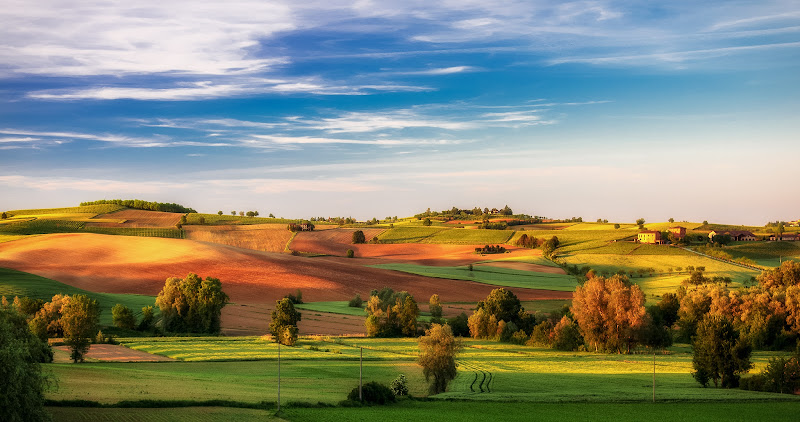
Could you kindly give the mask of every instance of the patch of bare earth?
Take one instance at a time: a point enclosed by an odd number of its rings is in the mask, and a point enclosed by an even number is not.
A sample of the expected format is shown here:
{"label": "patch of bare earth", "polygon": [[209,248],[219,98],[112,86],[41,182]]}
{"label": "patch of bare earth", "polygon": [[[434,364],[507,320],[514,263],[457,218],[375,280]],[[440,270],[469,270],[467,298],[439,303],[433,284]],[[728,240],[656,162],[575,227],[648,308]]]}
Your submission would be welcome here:
{"label": "patch of bare earth", "polygon": [[185,226],[184,227],[186,239],[232,246],[239,248],[273,252],[280,252],[284,251],[292,235],[285,224],[260,224],[256,225]]}
{"label": "patch of bare earth", "polygon": [[89,222],[85,225],[92,227],[117,227],[140,228],[175,228],[176,224],[180,222],[180,218],[184,214],[167,212],[149,211],[128,209],[111,213],[96,216],[97,219],[115,219],[123,222],[120,223],[102,222]]}
{"label": "patch of bare earth", "polygon": [[[130,349],[120,345],[100,344],[94,344],[90,346],[89,352],[85,356],[86,359],[108,362],[151,362],[174,361],[175,359]],[[55,346],[54,348],[69,355],[71,351],[69,346]]]}

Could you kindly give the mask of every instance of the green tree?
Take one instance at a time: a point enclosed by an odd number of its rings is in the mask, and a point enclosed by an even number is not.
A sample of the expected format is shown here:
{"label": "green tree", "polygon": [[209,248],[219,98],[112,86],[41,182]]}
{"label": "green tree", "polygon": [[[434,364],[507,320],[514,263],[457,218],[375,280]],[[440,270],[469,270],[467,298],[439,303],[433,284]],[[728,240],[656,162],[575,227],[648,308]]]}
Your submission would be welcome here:
{"label": "green tree", "polygon": [[739,333],[727,317],[719,315],[706,315],[698,326],[696,336],[693,342],[693,366],[696,371],[692,374],[698,382],[706,388],[710,379],[716,387],[733,388],[738,386],[740,374],[745,373],[753,366],[750,360],[752,348],[746,340],[740,337]]}
{"label": "green tree", "polygon": [[6,212],[2,212],[1,216],[0,214],[0,219],[6,219],[8,218],[8,214]]}
{"label": "green tree", "polygon": [[432,319],[437,319],[433,322],[440,322],[443,314],[443,311],[438,294],[433,294],[429,300],[429,311],[431,315]]}
{"label": "green tree", "polygon": [[435,394],[445,392],[450,381],[457,376],[457,367],[455,359],[461,347],[460,343],[453,335],[451,328],[447,325],[433,324],[418,341],[420,352],[418,363],[422,366],[426,381],[430,382],[429,392]]}
{"label": "green tree", "polygon": [[621,226],[617,223],[614,224],[614,229],[619,229],[620,227]]}
{"label": "green tree", "polygon": [[674,218],[670,218],[668,219],[669,223],[674,223],[675,219],[674,221]]}
{"label": "green tree", "polygon": [[412,336],[416,335],[416,328],[419,311],[417,304],[409,293],[404,291],[396,292],[387,287],[379,291],[375,290],[371,292],[365,310],[368,315],[365,324],[367,335],[371,337],[383,337]]}
{"label": "green tree", "polygon": [[223,215],[223,211],[219,210],[221,211],[218,211],[218,215],[221,216]]}
{"label": "green tree", "polygon": [[523,310],[521,303],[515,294],[509,290],[503,288],[493,289],[484,301],[479,301],[477,305],[477,309],[483,309],[489,316],[494,315],[498,321],[514,322],[516,324],[519,320],[520,311]]}
{"label": "green tree", "polygon": [[120,304],[116,304],[112,309],[112,318],[114,325],[120,328],[132,330],[136,327],[136,318],[131,309],[124,305]]}
{"label": "green tree", "polygon": [[78,294],[73,296],[62,308],[61,324],[64,334],[64,341],[71,349],[71,357],[75,363],[84,361],[84,356],[88,352],[90,345],[92,336],[97,332],[99,324],[100,309],[97,301],[86,296]]}
{"label": "green tree", "polygon": [[355,244],[362,244],[366,242],[366,239],[364,234],[362,230],[357,230],[353,232],[352,237],[352,243]]}
{"label": "green tree", "polygon": [[431,226],[432,224],[432,220],[431,222],[430,218],[426,218],[423,222],[423,226]]}
{"label": "green tree", "polygon": [[140,331],[145,331],[149,330],[153,327],[155,319],[153,306],[146,306],[142,308],[142,318],[137,328]]}
{"label": "green tree", "polygon": [[645,219],[644,218],[640,218],[636,220],[636,223],[639,227],[641,229],[643,228],[645,223]]}
{"label": "green tree", "polygon": [[48,356],[52,361],[52,351],[47,344],[32,334],[27,325],[25,317],[9,306],[0,306],[0,365],[0,416],[5,421],[13,422],[22,421],[39,421],[50,420],[50,416],[45,410],[44,406],[45,402],[44,392],[49,380],[42,374],[40,362],[48,360],[42,358]]}
{"label": "green tree", "polygon": [[295,308],[291,300],[287,298],[276,301],[276,306],[271,315],[271,320],[269,326],[269,330],[274,339],[282,344],[291,346],[296,343],[298,333],[297,322],[301,320],[301,314]]}
{"label": "green tree", "polygon": [[194,273],[190,273],[183,279],[172,277],[167,279],[164,287],[157,297],[156,304],[159,308],[163,319],[163,327],[165,331],[174,332],[208,333],[213,334],[220,333],[220,317],[222,308],[228,303],[228,295],[223,292],[220,280],[209,276],[204,280]]}

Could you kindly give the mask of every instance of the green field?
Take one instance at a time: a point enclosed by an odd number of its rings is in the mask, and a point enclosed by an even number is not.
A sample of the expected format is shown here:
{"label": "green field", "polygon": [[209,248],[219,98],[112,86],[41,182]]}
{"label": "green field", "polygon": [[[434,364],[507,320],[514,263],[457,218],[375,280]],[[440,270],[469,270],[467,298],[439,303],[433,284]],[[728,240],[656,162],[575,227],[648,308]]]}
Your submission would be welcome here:
{"label": "green field", "polygon": [[[187,224],[196,225],[200,225],[200,217],[204,218],[204,224],[209,225],[239,225],[262,224],[283,224],[296,223],[304,221],[303,219],[294,219],[272,218],[259,216],[259,217],[235,216],[231,215],[227,212],[221,215],[217,214],[191,213],[187,214]],[[336,225],[335,223],[323,222],[311,222],[315,225]]]}
{"label": "green field", "polygon": [[175,238],[184,238],[184,231],[173,228],[143,228],[121,227],[91,227],[85,225],[86,221],[80,220],[70,220],[38,219],[24,220],[12,223],[0,224],[0,233],[4,234],[25,235],[61,233],[89,233],[111,235],[139,236],[148,237]]}
{"label": "green field", "polygon": [[33,209],[15,210],[7,211],[11,216],[26,215],[55,214],[65,214],[88,213],[96,215],[99,214],[105,214],[124,209],[122,206],[111,204],[103,204],[99,205],[91,205],[75,207],[43,209]]}
{"label": "green field", "polygon": [[[362,317],[366,317],[366,313],[363,306],[358,308],[354,307],[350,307],[348,301],[329,301],[325,302],[313,302],[300,304],[294,306],[298,309],[314,312],[322,312],[345,315]],[[429,313],[425,312],[421,312],[417,319],[420,321],[429,322],[431,317]]]}
{"label": "green field", "polygon": [[608,245],[615,241],[623,240],[627,238],[631,238],[636,235],[636,231],[620,229],[618,230],[533,230],[517,231],[508,243],[513,245],[522,234],[535,237],[541,240],[547,240],[554,236],[558,237],[560,244],[558,252],[560,254],[576,252],[588,249],[603,247]]}
{"label": "green field", "polygon": [[[277,345],[256,338],[242,339],[164,338],[160,339],[122,339],[123,343],[141,350],[151,350],[169,356],[194,350],[210,359],[218,359],[209,349],[225,348],[226,358],[239,360],[226,362],[101,363],[70,364],[62,363],[45,365],[58,379],[59,390],[48,393],[48,398],[57,400],[89,399],[103,403],[113,403],[123,400],[208,400],[212,399],[233,400],[253,403],[276,400],[277,364]],[[512,345],[483,340],[462,339],[464,347],[458,358],[459,373],[447,392],[435,397],[445,399],[499,402],[515,401],[544,403],[583,402],[647,403],[652,397],[653,355],[613,355],[585,352],[562,352],[546,349]],[[336,403],[357,383],[360,347],[363,347],[365,379],[388,383],[400,373],[407,375],[413,396],[424,396],[426,388],[420,368],[415,363],[417,348],[416,339],[325,338],[301,338],[298,347],[281,347],[283,400]],[[670,348],[671,354],[656,356],[657,399],[668,401],[736,402],[758,400],[786,400],[799,404],[800,397],[732,389],[703,388],[689,375],[692,370],[690,348],[684,344]],[[756,372],[762,369],[769,358],[781,352],[756,352],[753,356]],[[253,347],[261,348],[263,355],[256,358],[250,353]]]}
{"label": "green field", "polygon": [[569,275],[544,273],[477,265],[473,266],[473,271],[469,271],[468,267],[438,267],[409,264],[392,263],[373,265],[371,267],[393,270],[430,277],[458,280],[464,280],[499,286],[509,287],[539,289],[561,291],[573,291],[577,285],[575,277]]}
{"label": "green field", "polygon": [[726,247],[721,250],[732,255],[735,258],[747,258],[753,260],[759,265],[771,267],[777,267],[781,260],[791,259],[800,260],[800,242],[782,242],[736,242],[731,245]]}
{"label": "green field", "polygon": [[155,306],[155,297],[142,295],[128,294],[95,293],[67,285],[60,282],[32,274],[4,268],[0,268],[0,296],[6,296],[10,302],[14,296],[37,298],[48,301],[56,294],[65,294],[70,295],[83,294],[98,301],[101,309],[100,325],[111,326],[112,322],[111,308],[118,303],[128,306],[138,317],[141,313],[142,306]]}
{"label": "green field", "polygon": [[500,244],[506,243],[513,235],[514,231],[507,230],[462,229],[454,228],[437,232],[421,240],[421,243],[475,245]]}
{"label": "green field", "polygon": [[441,231],[447,230],[447,229],[440,227],[408,226],[401,226],[399,227],[395,227],[385,231],[378,236],[381,243],[417,243]]}
{"label": "green field", "polygon": [[12,235],[0,234],[0,243],[2,243],[16,240],[21,239],[27,237],[27,235]]}
{"label": "green field", "polygon": [[52,415],[54,421],[65,422],[75,421],[86,422],[137,422],[141,421],[160,422],[194,422],[199,421],[242,422],[256,420],[279,421],[284,419],[274,417],[275,410],[265,410],[224,407],[191,407],[169,408],[92,408],[70,407],[48,407],[47,409]]}

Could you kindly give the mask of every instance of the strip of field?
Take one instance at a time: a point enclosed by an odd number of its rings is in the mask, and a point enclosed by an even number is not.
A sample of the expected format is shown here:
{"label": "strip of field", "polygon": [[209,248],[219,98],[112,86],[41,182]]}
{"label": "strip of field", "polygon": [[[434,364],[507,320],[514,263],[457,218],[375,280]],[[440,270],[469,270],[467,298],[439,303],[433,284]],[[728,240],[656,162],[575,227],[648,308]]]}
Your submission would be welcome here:
{"label": "strip of field", "polygon": [[372,267],[405,272],[431,277],[448,279],[473,281],[497,286],[572,292],[577,285],[575,277],[562,274],[543,273],[477,265],[471,271],[466,267],[433,267],[409,264],[379,264]]}
{"label": "strip of field", "polygon": [[293,234],[285,224],[256,224],[252,225],[227,225],[205,226],[185,226],[185,239],[222,244],[241,248],[272,252],[283,252],[291,239]]}
{"label": "strip of field", "polygon": [[[203,224],[208,225],[239,225],[262,224],[281,224],[285,227],[290,223],[298,223],[302,221],[298,219],[268,218],[270,217],[251,217],[235,215],[230,215],[229,213],[217,214],[189,213],[187,217],[187,223],[191,225],[197,225],[201,224],[200,218],[203,217]],[[315,230],[321,230],[338,227],[337,223],[321,222],[312,222],[315,226]]]}
{"label": "strip of field", "polygon": [[[296,308],[312,312],[321,312],[334,314],[347,315],[361,317],[366,317],[366,313],[364,307],[350,307],[348,301],[329,301],[325,302],[314,302],[295,305]],[[429,313],[421,311],[417,321],[429,322],[431,317]],[[419,303],[419,305],[425,306],[425,303]],[[417,298],[418,301],[425,299],[423,298]]]}
{"label": "strip of field", "polygon": [[417,243],[441,231],[448,230],[442,227],[405,226],[392,228],[382,233],[378,238],[383,243]]}
{"label": "strip of field", "polygon": [[183,214],[179,213],[127,209],[111,213],[100,215],[86,224],[91,227],[121,227],[144,228],[174,228],[176,224],[180,222],[180,219]]}
{"label": "strip of field", "polygon": [[509,230],[480,230],[458,229],[448,229],[433,234],[420,240],[421,243],[455,244],[472,245],[500,244],[504,244],[513,236],[514,232]]}
{"label": "strip of field", "polygon": [[555,236],[559,239],[560,245],[558,250],[558,254],[579,252],[588,249],[606,246],[616,240],[618,241],[636,236],[636,231],[620,229],[618,230],[560,230],[556,231],[542,230],[533,230],[517,231],[508,243],[513,245],[524,234],[535,237],[541,240],[546,240]]}
{"label": "strip of field", "polygon": [[91,205],[75,207],[43,209],[35,209],[13,210],[6,212],[12,216],[21,215],[57,214],[91,213],[92,215],[110,213],[125,208],[121,206],[113,204],[102,204],[98,205]]}
{"label": "strip of field", "polygon": [[142,306],[155,306],[155,296],[129,294],[96,293],[71,286],[51,279],[28,273],[6,268],[0,268],[0,296],[6,296],[10,301],[14,296],[35,298],[48,301],[56,294],[65,294],[70,295],[83,294],[98,301],[101,310],[100,323],[106,326],[112,326],[111,308],[119,303],[129,307],[138,317],[141,313]]}
{"label": "strip of field", "polygon": [[721,249],[725,252],[730,254],[735,258],[747,258],[753,260],[759,265],[771,267],[777,267],[782,260],[791,259],[800,260],[800,242],[789,242],[781,241],[779,242],[738,242],[728,247]]}
{"label": "strip of field", "polygon": [[191,422],[205,421],[234,422],[244,422],[256,420],[277,421],[284,421],[274,415],[274,410],[265,410],[227,407],[192,407],[170,408],[102,408],[72,407],[48,407],[47,409],[52,415],[54,421],[65,422],[77,421],[84,422]]}
{"label": "strip of field", "polygon": [[26,235],[8,235],[0,234],[0,243],[8,242],[20,239],[27,237]]}
{"label": "strip of field", "polygon": [[[291,250],[303,252],[329,255],[336,256],[345,256],[348,249],[357,249],[357,247],[365,245],[354,245],[352,241],[354,232],[358,229],[330,229],[332,230],[298,232],[292,241],[289,247]],[[367,241],[368,241],[384,232],[385,229],[377,228],[361,229]]]}
{"label": "strip of field", "polygon": [[[88,352],[85,356],[86,359],[92,361],[115,362],[164,362],[173,361],[174,359],[141,351],[130,349],[120,345],[104,344],[92,344]],[[65,359],[64,362],[70,362],[69,355],[71,352],[71,346],[56,346],[55,349],[61,352]]]}

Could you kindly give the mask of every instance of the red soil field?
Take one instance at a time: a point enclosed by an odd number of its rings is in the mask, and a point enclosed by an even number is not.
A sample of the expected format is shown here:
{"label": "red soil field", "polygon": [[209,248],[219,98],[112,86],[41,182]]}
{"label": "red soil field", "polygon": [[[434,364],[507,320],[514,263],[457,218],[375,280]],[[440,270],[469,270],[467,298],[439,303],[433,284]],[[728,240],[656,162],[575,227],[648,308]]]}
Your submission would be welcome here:
{"label": "red soil field", "polygon": [[[352,249],[355,251],[357,247],[362,246],[352,244],[352,239],[353,233],[359,229],[350,229],[337,228],[321,231],[316,231],[298,232],[290,245],[290,249],[300,252],[314,253],[338,256],[345,256],[347,249]],[[363,233],[367,241],[381,234],[386,229],[360,229]]]}
{"label": "red soil field", "polygon": [[[96,360],[110,362],[153,362],[174,361],[175,359],[163,356],[156,355],[141,351],[133,350],[120,345],[100,344],[94,344],[90,346],[89,352],[84,356],[90,360]],[[68,356],[71,352],[70,346],[55,346],[54,348],[64,353]]]}
{"label": "red soil field", "polygon": [[191,240],[216,243],[240,248],[272,252],[283,252],[293,233],[288,230],[286,224],[259,224],[257,225],[184,226],[185,238]]}
{"label": "red soil field", "polygon": [[126,220],[124,223],[110,223],[106,222],[92,223],[93,222],[86,223],[87,226],[102,227],[120,227],[143,228],[174,228],[183,214],[177,213],[150,211],[128,209],[112,213],[100,215],[94,218]]}
{"label": "red soil field", "polygon": [[[113,293],[131,293],[155,295],[160,291],[167,277],[184,276],[190,272],[219,278],[233,302],[254,304],[271,302],[301,288],[305,301],[350,300],[356,293],[365,298],[370,290],[387,286],[397,290],[405,290],[422,300],[437,292],[444,301],[476,301],[486,297],[495,286],[465,281],[438,279],[367,267],[375,260],[328,257],[308,258],[282,254],[247,250],[187,240],[87,234],[53,234],[32,237],[0,244],[0,266],[29,272],[91,291]],[[512,289],[521,300],[571,297],[571,293],[529,289]]]}

